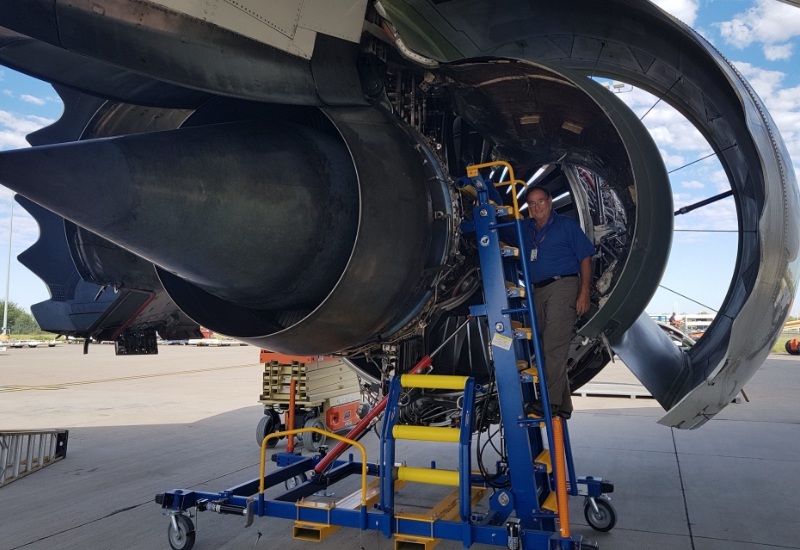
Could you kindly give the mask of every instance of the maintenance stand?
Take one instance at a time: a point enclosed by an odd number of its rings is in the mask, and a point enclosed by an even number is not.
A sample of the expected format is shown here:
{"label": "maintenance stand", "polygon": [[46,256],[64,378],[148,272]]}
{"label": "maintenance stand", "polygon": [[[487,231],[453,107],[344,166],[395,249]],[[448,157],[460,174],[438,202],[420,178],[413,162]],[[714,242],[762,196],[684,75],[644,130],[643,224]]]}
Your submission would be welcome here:
{"label": "maintenance stand", "polygon": [[[516,189],[526,183],[515,179],[512,167],[505,161],[469,166],[466,177],[458,181],[462,191],[476,198],[473,221],[463,223],[463,230],[476,232],[486,304],[471,307],[472,316],[486,316],[492,337],[490,345],[507,451],[507,469],[495,471],[495,481],[507,486],[490,495],[488,513],[473,513],[471,508],[485,496],[488,486],[483,474],[471,471],[471,446],[475,393],[485,391],[470,377],[424,374],[437,350],[424,358],[410,373],[392,378],[387,396],[345,437],[311,427],[271,433],[262,441],[260,477],[217,493],[175,489],[155,496],[169,518],[168,537],[173,550],[190,550],[196,538],[191,512],[209,511],[246,517],[246,527],[251,526],[256,515],[294,520],[293,535],[299,539],[320,541],[342,527],[381,531],[386,538],[394,537],[396,549],[430,550],[440,539],[461,540],[466,549],[474,543],[497,545],[513,550],[579,550],[588,544],[570,530],[568,496],[583,496],[585,517],[594,530],[607,531],[614,527],[616,515],[605,494],[613,491],[613,484],[600,478],[575,476],[566,420],[551,415],[533,298],[525,292],[531,288],[527,264],[518,249],[501,244],[498,231],[507,227],[516,230],[519,243],[524,243]],[[463,391],[461,422],[458,428],[398,425],[400,395],[404,388]],[[459,446],[459,467],[457,471],[409,467],[395,464],[395,440],[451,442]],[[409,482],[453,486],[456,491],[427,515],[404,514],[394,509],[394,491]],[[341,441],[333,451],[306,457],[293,453],[276,453],[277,469],[265,475],[267,447],[273,439],[311,432]],[[350,475],[361,475],[361,491],[333,502],[317,502],[307,498]],[[368,463],[365,448],[355,440],[385,408],[378,463]],[[510,180],[495,184],[484,179],[479,170],[498,167],[506,169]],[[499,186],[510,186],[514,206],[502,206],[491,200]],[[543,405],[544,417],[526,417],[523,404],[539,397]],[[336,460],[349,445],[359,449],[362,461]],[[265,490],[283,483],[288,490],[273,498],[265,498]],[[290,484],[297,476],[313,470],[315,474],[308,481]]]}

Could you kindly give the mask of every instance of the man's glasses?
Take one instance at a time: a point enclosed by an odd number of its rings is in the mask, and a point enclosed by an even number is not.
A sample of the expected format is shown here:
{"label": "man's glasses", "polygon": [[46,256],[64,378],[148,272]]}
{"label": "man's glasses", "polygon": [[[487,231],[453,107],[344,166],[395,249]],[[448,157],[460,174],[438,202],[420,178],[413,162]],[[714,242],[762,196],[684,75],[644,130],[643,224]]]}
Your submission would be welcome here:
{"label": "man's glasses", "polygon": [[535,205],[541,206],[545,206],[548,202],[551,199],[548,198],[544,199],[527,201],[528,205],[531,207]]}

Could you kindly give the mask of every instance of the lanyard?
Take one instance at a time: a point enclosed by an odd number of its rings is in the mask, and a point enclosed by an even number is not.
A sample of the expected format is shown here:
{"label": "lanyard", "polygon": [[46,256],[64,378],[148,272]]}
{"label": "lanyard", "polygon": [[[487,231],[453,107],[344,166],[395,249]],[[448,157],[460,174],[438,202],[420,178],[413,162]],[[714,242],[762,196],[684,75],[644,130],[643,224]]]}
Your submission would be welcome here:
{"label": "lanyard", "polygon": [[[547,221],[540,231],[537,229],[537,225],[534,219],[534,225],[532,233],[532,246],[534,250],[537,250],[539,245],[544,241],[546,237],[547,231],[554,221],[555,217],[555,213],[553,210]],[[536,237],[541,231],[541,238],[537,241]]]}

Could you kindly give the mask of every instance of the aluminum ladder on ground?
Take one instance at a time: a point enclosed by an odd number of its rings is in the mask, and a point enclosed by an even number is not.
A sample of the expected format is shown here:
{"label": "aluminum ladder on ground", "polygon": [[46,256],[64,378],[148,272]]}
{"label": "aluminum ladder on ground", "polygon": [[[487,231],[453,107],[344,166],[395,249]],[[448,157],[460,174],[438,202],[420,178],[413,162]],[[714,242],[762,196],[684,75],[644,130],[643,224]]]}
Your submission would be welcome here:
{"label": "aluminum ladder on ground", "polygon": [[0,487],[64,458],[67,450],[68,430],[51,429],[53,430],[12,430],[0,431]]}

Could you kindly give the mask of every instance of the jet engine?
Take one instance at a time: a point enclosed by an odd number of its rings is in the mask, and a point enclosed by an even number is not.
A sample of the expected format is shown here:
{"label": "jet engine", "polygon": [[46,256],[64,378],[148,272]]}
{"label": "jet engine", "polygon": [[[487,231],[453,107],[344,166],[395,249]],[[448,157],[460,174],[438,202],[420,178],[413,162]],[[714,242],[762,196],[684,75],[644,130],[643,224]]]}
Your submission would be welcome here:
{"label": "jet engine", "polygon": [[[0,182],[16,191],[20,202],[40,222],[41,239],[19,259],[46,282],[53,298],[31,308],[44,330],[113,341],[125,352],[146,351],[156,332],[166,339],[196,335],[200,325],[260,347],[287,354],[339,354],[376,388],[392,373],[407,372],[419,359],[446,341],[433,367],[441,373],[470,373],[485,382],[492,378],[488,328],[474,319],[449,340],[481,298],[482,286],[475,240],[460,229],[470,218],[474,198],[455,184],[469,165],[502,159],[514,165],[522,181],[549,189],[557,212],[576,218],[596,247],[591,311],[578,324],[570,353],[569,374],[573,389],[587,382],[617,353],[669,412],[662,422],[682,428],[698,427],[731,401],[763,361],[788,314],[797,282],[798,194],[786,149],[761,101],[737,71],[699,35],[645,0],[626,1],[334,0],[327,2],[218,2],[212,8],[173,0],[12,0],[0,6],[0,63],[54,84],[66,107],[60,121],[29,136],[32,148],[0,153]],[[663,274],[671,243],[673,210],[669,180],[657,147],[635,114],[591,77],[609,77],[643,87],[680,111],[708,138],[730,179],[740,225],[739,253],[728,297],[705,337],[688,351],[679,349],[643,312]],[[508,205],[516,188],[500,186],[496,201]],[[503,183],[508,175],[498,168],[483,173],[490,182]]]}

